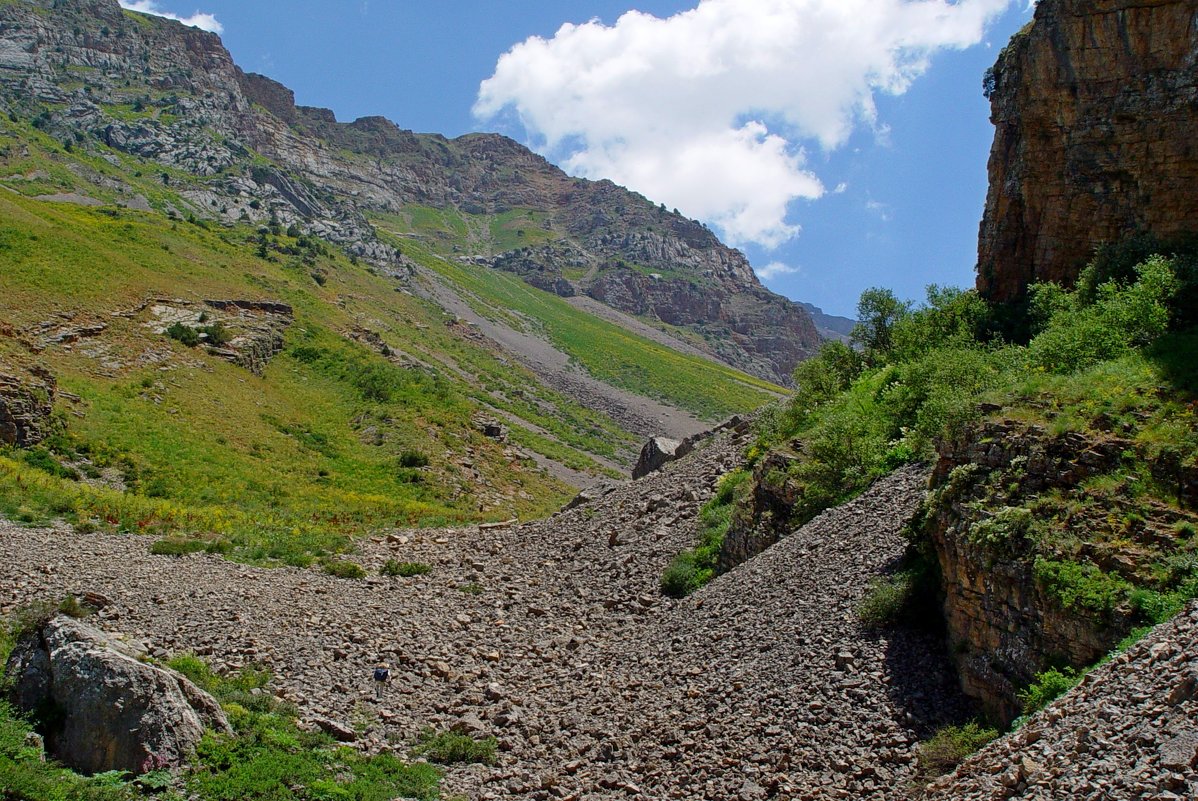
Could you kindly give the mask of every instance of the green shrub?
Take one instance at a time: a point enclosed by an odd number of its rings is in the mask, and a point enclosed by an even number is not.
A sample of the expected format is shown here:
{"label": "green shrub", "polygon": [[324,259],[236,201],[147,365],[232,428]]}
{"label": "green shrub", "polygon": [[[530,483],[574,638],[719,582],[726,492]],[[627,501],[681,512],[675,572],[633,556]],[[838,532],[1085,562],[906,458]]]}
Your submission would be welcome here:
{"label": "green shrub", "polygon": [[984,727],[975,721],[961,726],[948,726],[937,731],[933,737],[918,746],[918,765],[917,772],[922,784],[934,778],[948,773],[968,757],[998,737],[998,732],[995,728]]}
{"label": "green shrub", "polygon": [[412,450],[406,450],[399,456],[399,463],[402,468],[410,469],[426,467],[429,463],[429,458],[424,454],[418,451]]}
{"label": "green shrub", "polygon": [[194,347],[200,343],[200,336],[198,331],[190,326],[177,322],[168,327],[165,332],[167,336],[178,341],[188,347]]}
{"label": "green shrub", "polygon": [[856,616],[866,628],[881,628],[895,624],[904,618],[917,591],[917,574],[912,571],[905,571],[874,579],[867,593],[855,608]]}
{"label": "green shrub", "polygon": [[1018,545],[1032,530],[1035,521],[1032,512],[1028,508],[1007,506],[1000,509],[993,515],[971,524],[968,534],[969,540],[992,549],[1011,549]]}
{"label": "green shrub", "polygon": [[28,450],[18,451],[22,460],[30,466],[48,473],[53,476],[76,481],[80,480],[81,476],[75,469],[66,467],[54,456],[44,448],[33,448]]}
{"label": "green shrub", "polygon": [[824,343],[815,357],[802,362],[794,369],[793,376],[797,390],[795,404],[810,408],[825,402],[845,391],[861,373],[864,366],[864,359],[858,352],[842,342],[833,340]]}
{"label": "green shrub", "polygon": [[1084,674],[1068,667],[1061,670],[1051,668],[1037,675],[1034,682],[1018,694],[1025,716],[1040,710],[1078,684]]}
{"label": "green shrub", "polygon": [[1088,613],[1099,616],[1109,616],[1116,607],[1127,600],[1133,586],[1117,576],[1105,573],[1094,565],[1060,561],[1037,557],[1033,564],[1033,575],[1039,587],[1065,610]]}
{"label": "green shrub", "polygon": [[1028,348],[1032,363],[1052,372],[1065,373],[1073,372],[1105,360],[1121,357],[1132,350],[1149,344],[1164,334],[1169,327],[1172,300],[1179,287],[1171,261],[1154,256],[1138,266],[1136,282],[1125,287],[1112,280],[1096,287],[1092,301],[1080,291],[1070,297],[1068,305],[1063,301],[1056,301],[1052,318],[1042,332],[1031,341]]}
{"label": "green shrub", "polygon": [[403,562],[393,559],[388,559],[384,564],[380,570],[380,574],[384,576],[412,577],[429,573],[432,569],[429,564],[418,562]]}
{"label": "green shrub", "polygon": [[367,574],[364,568],[357,563],[346,560],[327,559],[321,564],[324,572],[335,577],[349,579],[358,579],[365,578]]}
{"label": "green shrub", "polygon": [[412,756],[425,758],[430,761],[443,764],[470,763],[493,765],[497,763],[497,741],[493,736],[477,740],[467,735],[449,731],[437,732],[431,728],[426,728],[418,736],[416,743],[412,749]]}
{"label": "green shrub", "polygon": [[698,567],[696,558],[693,552],[689,551],[676,556],[664,572],[660,584],[662,594],[675,598],[682,598],[696,591],[706,584],[713,576],[713,572],[708,568]]}
{"label": "green shrub", "polygon": [[226,345],[231,341],[231,336],[221,321],[218,321],[199,329],[199,333],[205,334],[207,344],[219,347]]}

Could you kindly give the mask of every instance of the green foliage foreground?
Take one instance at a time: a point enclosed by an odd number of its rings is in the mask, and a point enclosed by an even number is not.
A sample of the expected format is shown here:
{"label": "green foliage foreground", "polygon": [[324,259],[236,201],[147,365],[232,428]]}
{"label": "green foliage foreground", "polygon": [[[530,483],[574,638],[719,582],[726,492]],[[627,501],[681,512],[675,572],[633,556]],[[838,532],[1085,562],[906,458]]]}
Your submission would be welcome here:
{"label": "green foliage foreground", "polygon": [[[299,729],[295,709],[275,698],[268,690],[270,672],[250,667],[230,675],[217,675],[199,658],[184,653],[168,663],[219,700],[236,732],[231,736],[206,733],[191,764],[176,776],[165,770],[139,776],[115,772],[85,778],[44,758],[44,753],[29,740],[33,727],[6,702],[0,700],[0,797],[6,801],[131,801],[152,797],[165,801],[325,801],[389,801],[396,798],[439,799],[440,770],[424,762],[409,763],[391,754],[369,756],[342,745],[326,734]],[[11,647],[17,624],[0,624],[0,665]]]}

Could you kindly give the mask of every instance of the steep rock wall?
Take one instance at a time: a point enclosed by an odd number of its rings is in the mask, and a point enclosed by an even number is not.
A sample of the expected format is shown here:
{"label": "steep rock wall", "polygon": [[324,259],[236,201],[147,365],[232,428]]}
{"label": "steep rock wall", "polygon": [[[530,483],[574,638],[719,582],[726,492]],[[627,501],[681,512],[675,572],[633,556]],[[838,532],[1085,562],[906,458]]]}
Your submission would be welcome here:
{"label": "steep rock wall", "polygon": [[979,238],[978,289],[997,301],[1020,297],[1030,282],[1048,280],[1071,284],[1097,245],[1143,230],[1166,237],[1198,230],[1198,138],[1198,9],[1192,0],[1041,0],[1032,23],[1002,52],[988,81],[995,135],[989,162],[990,186]]}
{"label": "steep rock wall", "polygon": [[[1136,625],[1143,622],[1125,592],[1104,610],[1069,602],[1036,569],[1041,559],[1081,566],[1109,588],[1152,585],[1154,572],[1172,550],[1187,547],[1176,539],[1175,526],[1192,512],[1195,498],[1192,470],[1171,470],[1167,464],[1133,464],[1134,441],[1112,436],[1096,437],[1075,433],[1053,436],[1038,425],[1003,420],[974,428],[956,441],[942,443],[922,521],[918,524],[938,563],[942,581],[947,631],[964,690],[1000,719],[1008,722],[1021,712],[1018,692],[1051,666],[1088,667],[1110,651]],[[1118,489],[1086,509],[1087,479],[1128,474],[1144,468],[1178,488],[1177,506],[1145,503]]]}

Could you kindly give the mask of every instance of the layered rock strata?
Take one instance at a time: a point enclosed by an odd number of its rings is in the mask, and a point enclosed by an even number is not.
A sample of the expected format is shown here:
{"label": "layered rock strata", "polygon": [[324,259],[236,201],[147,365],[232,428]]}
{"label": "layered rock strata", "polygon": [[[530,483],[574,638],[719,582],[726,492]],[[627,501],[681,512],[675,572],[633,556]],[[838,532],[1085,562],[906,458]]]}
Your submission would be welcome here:
{"label": "layered rock strata", "polygon": [[15,372],[6,372],[12,367],[0,364],[0,390],[0,443],[22,447],[34,446],[47,438],[53,431],[53,407],[58,385],[51,373],[37,368]]}
{"label": "layered rock strata", "polygon": [[1032,281],[1072,283],[1097,246],[1141,231],[1165,238],[1198,230],[1198,138],[1198,26],[1191,0],[1041,0],[1032,24],[1013,38],[986,79],[996,132],[989,163],[989,190],[979,238],[978,288],[985,296],[1002,301],[1018,298]]}

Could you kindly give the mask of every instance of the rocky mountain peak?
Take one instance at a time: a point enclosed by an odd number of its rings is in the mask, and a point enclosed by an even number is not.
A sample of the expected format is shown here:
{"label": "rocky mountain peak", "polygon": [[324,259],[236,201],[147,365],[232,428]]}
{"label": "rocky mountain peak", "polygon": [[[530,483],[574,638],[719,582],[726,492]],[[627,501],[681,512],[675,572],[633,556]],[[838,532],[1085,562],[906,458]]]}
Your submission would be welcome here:
{"label": "rocky mountain peak", "polygon": [[[722,244],[709,229],[614,183],[573,178],[518,142],[499,134],[473,133],[453,139],[406,130],[380,115],[339,123],[331,110],[297,105],[294,92],[271,78],[238,69],[218,36],[168,20],[125,11],[113,0],[0,4],[0,109],[40,120],[44,130],[86,148],[91,140],[194,177],[175,189],[188,206],[166,211],[228,223],[277,221],[315,234],[399,277],[410,268],[395,249],[381,241],[369,216],[397,213],[410,206],[432,207],[475,218],[516,213],[539,214],[538,225],[557,246],[521,254],[522,272],[534,286],[557,286],[563,294],[588,294],[624,312],[641,315],[658,324],[681,325],[700,335],[710,353],[773,382],[789,382],[791,369],[818,346],[821,339],[805,309],[762,288],[743,254]],[[569,252],[583,278],[564,279],[560,253]],[[502,255],[484,242],[487,257]]]}

